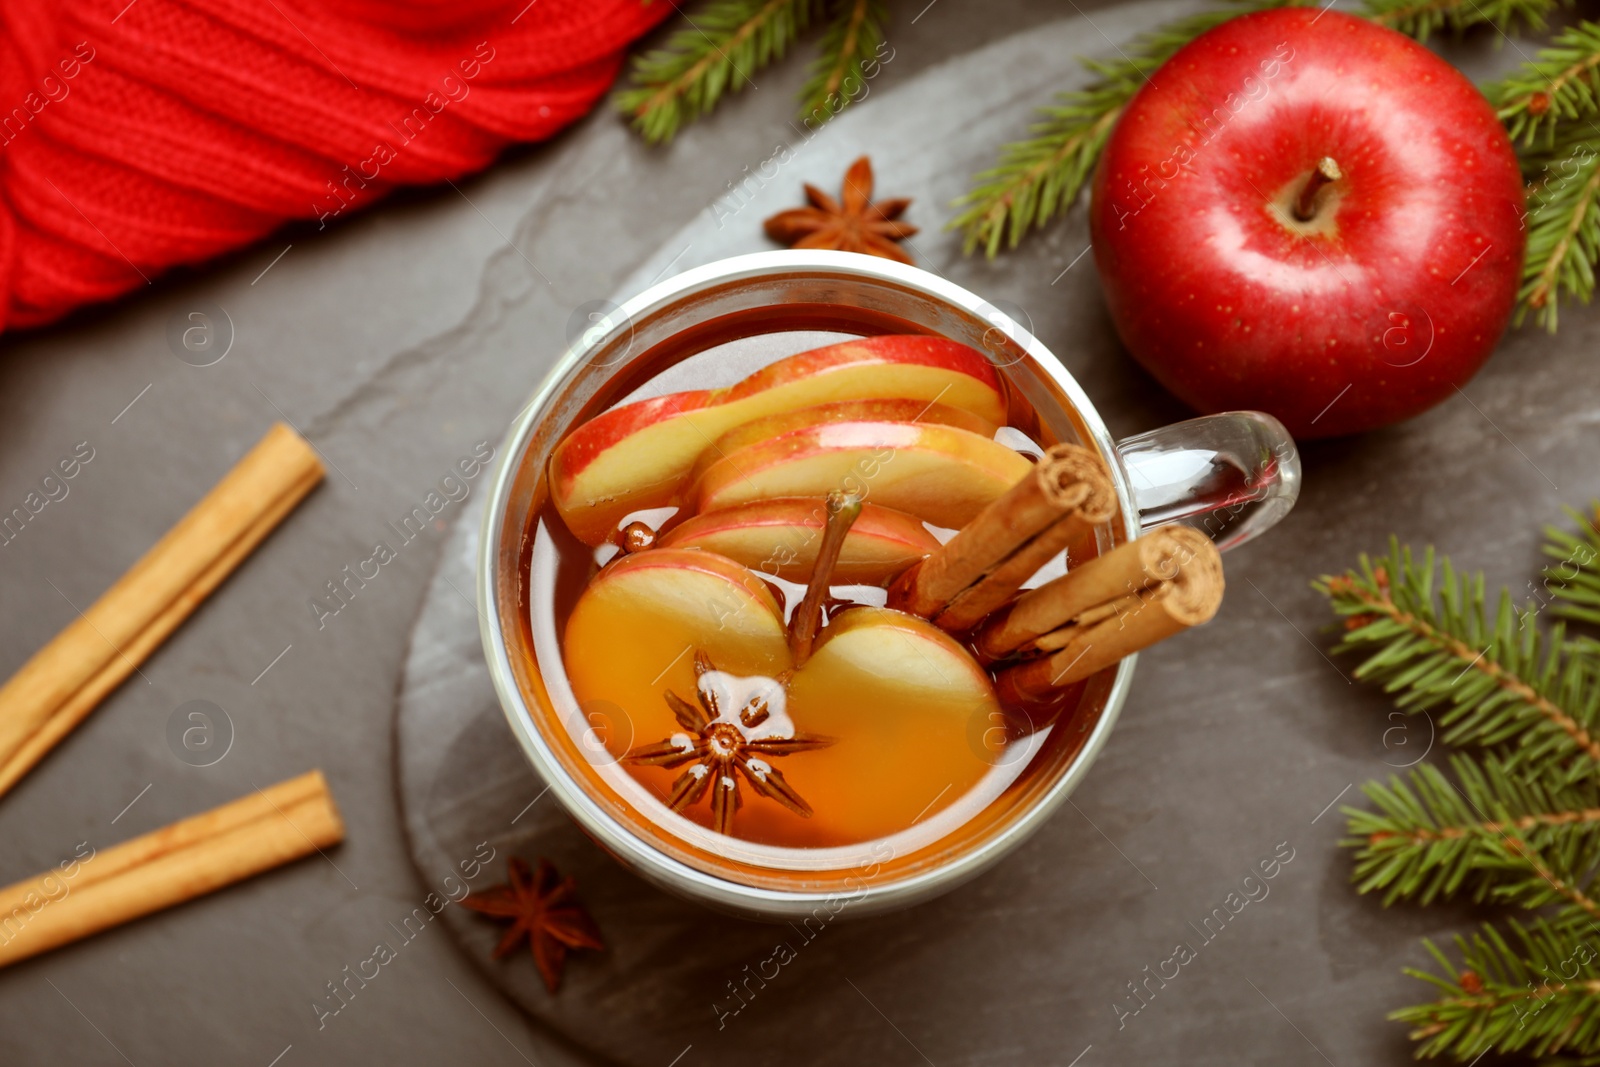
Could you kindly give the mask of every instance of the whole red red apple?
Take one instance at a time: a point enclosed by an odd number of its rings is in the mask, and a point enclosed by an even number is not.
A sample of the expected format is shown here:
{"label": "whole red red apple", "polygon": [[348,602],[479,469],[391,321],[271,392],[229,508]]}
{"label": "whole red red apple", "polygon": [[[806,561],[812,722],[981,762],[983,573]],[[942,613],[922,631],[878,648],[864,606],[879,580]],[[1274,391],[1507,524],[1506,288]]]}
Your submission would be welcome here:
{"label": "whole red red apple", "polygon": [[1243,15],[1209,31],[1176,53],[1132,99],[1108,141],[1092,186],[1091,230],[1096,260],[1115,323],[1129,351],[1168,389],[1202,412],[1251,407],[1276,415],[1297,436],[1334,436],[1378,427],[1414,415],[1450,395],[1482,365],[1509,322],[1524,260],[1524,190],[1511,143],[1487,101],[1461,73],[1415,41],[1366,20],[1316,8],[1288,8]]}

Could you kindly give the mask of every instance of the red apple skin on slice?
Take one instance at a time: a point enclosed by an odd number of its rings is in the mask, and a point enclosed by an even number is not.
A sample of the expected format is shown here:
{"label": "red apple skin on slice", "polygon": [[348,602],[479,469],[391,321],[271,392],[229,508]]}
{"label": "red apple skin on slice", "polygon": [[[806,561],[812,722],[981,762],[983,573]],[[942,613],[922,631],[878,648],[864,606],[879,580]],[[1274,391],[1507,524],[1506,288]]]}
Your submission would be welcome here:
{"label": "red apple skin on slice", "polygon": [[847,422],[905,422],[954,426],[985,437],[993,437],[998,429],[998,425],[959,409],[936,403],[895,399],[847,401],[815,406],[758,419],[735,428],[720,437],[701,453],[685,484],[693,485],[709,466],[736,450],[825,425]]}
{"label": "red apple skin on slice", "polygon": [[1005,423],[1007,408],[1004,390],[994,366],[976,349],[943,338],[920,335],[887,335],[828,346],[779,360],[728,388],[678,393],[628,404],[601,414],[578,427],[554,450],[549,467],[552,500],[573,533],[588,544],[604,544],[627,513],[675,504],[697,458],[716,438],[750,421],[818,405],[860,399],[901,399],[956,407],[995,425]]}
{"label": "red apple skin on slice", "polygon": [[1030,460],[992,439],[949,426],[896,422],[853,422],[822,425],[736,450],[710,464],[695,482],[689,498],[698,514],[762,499],[795,498],[821,499],[834,489],[860,493],[866,501],[904,512],[940,527],[960,528],[1032,469]]}
{"label": "red apple skin on slice", "polygon": [[695,475],[718,456],[755,443],[828,423],[859,421],[881,421],[914,422],[953,426],[991,438],[999,428],[998,424],[964,410],[943,404],[898,398],[856,400],[817,405],[755,420],[740,426],[719,437],[712,447],[701,452]]}
{"label": "red apple skin on slice", "polygon": [[[815,564],[827,513],[822,498],[761,500],[695,516],[670,530],[657,544],[662,548],[702,549],[721,554],[756,571],[800,583],[809,580]],[[846,537],[832,576],[833,584],[887,585],[900,573],[938,548],[939,542],[916,517],[871,503],[865,505]]]}

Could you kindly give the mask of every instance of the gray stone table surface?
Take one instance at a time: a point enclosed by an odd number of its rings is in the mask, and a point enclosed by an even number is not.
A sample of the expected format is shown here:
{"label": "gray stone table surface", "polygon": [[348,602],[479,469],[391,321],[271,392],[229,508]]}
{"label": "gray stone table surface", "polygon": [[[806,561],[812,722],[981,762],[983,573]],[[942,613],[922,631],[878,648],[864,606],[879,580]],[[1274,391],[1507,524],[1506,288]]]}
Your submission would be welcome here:
{"label": "gray stone table surface", "polygon": [[[505,1001],[442,927],[429,928],[321,1028],[313,1004],[433,889],[440,875],[410,863],[395,794],[393,704],[412,625],[448,527],[478,496],[445,513],[337,615],[318,621],[306,603],[481,441],[498,442],[505,424],[564,343],[575,311],[699,255],[674,243],[717,198],[798,134],[786,121],[804,70],[790,62],[663,151],[644,148],[604,112],[454,188],[407,193],[324,233],[307,226],[47,330],[0,338],[0,505],[9,510],[82,441],[95,452],[69,490],[0,550],[0,672],[8,673],[100,593],[278,418],[294,423],[328,459],[329,479],[148,662],[0,804],[0,883],[44,869],[84,840],[103,847],[316,766],[326,771],[350,829],[338,850],[0,972],[0,1064],[593,1063],[593,1058]],[[1409,1043],[1383,1012],[1418,992],[1398,968],[1422,961],[1418,938],[1458,929],[1470,912],[1383,908],[1350,892],[1334,800],[1398,759],[1385,702],[1324,656],[1326,608],[1306,583],[1398,533],[1520,588],[1537,566],[1537,525],[1599,492],[1600,379],[1592,365],[1599,316],[1582,310],[1564,316],[1560,339],[1519,331],[1461,395],[1411,423],[1356,440],[1309,446],[1303,503],[1279,531],[1229,558],[1231,592],[1217,623],[1145,658],[1119,728],[1087,782],[1040,836],[1080,861],[1043,867],[1032,844],[959,893],[884,924],[880,965],[865,975],[797,971],[794,993],[753,1006],[738,1041],[695,1043],[681,1063],[741,1063],[761,1037],[761,1012],[812,1011],[839,1047],[830,1060],[949,1063],[1080,1063],[1406,1063]],[[933,168],[940,146],[884,118],[897,93],[939,93],[938,65],[1069,13],[1050,0],[993,5],[941,0],[903,8],[890,34],[895,53],[856,118],[801,149],[775,181],[831,183],[856,150],[877,153],[882,190],[896,194],[897,159],[916,186],[922,264],[1021,311],[1098,400],[1114,434],[1137,433],[1183,414],[1120,353],[1101,310],[1080,216],[994,263],[965,259],[941,226],[949,199],[987,158],[964,148]],[[1296,856],[1260,901],[1120,1031],[1112,1005],[1281,841]],[[1075,47],[993,70],[992,143],[1021,132],[1044,64],[1072,79],[1072,53],[1099,53],[1172,6],[1086,7],[1067,35]],[[208,768],[180,761],[167,738],[173,711],[192,699],[213,702],[232,722],[232,748]],[[168,327],[203,306],[225,308],[233,336],[226,358],[202,369],[173,357]],[[1015,969],[921,953],[919,923],[991,924],[995,951],[1015,954]],[[1077,922],[1044,924],[1007,898],[1008,880],[1055,884]],[[915,989],[936,991],[940,1014],[919,1010]],[[1506,58],[1461,54],[1475,72]],[[970,973],[1003,976],[985,989],[967,982]]]}

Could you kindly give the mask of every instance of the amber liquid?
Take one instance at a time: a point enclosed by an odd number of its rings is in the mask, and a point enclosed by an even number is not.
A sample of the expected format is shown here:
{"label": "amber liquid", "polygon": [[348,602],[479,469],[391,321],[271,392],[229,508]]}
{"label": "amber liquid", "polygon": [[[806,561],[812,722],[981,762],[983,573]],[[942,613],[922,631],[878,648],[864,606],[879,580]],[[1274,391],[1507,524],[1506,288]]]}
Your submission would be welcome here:
{"label": "amber liquid", "polygon": [[[829,626],[867,630],[854,641],[829,643],[783,687],[769,681],[791,666],[786,646],[747,632],[736,604],[711,627],[687,625],[670,612],[631,611],[599,623],[573,614],[585,589],[621,550],[611,545],[592,548],[571,535],[548,502],[530,525],[526,551],[529,623],[541,663],[560,656],[564,678],[552,679],[551,700],[572,708],[559,727],[610,789],[621,808],[685,843],[755,867],[816,871],[847,866],[866,844],[888,842],[895,857],[917,853],[983,823],[993,805],[1026,789],[1031,768],[1056,765],[1079,741],[1086,724],[1074,721],[1085,690],[1077,686],[1045,714],[1002,708],[967,676],[980,670],[953,641],[919,643],[892,627],[863,626],[886,601],[883,588],[835,585],[828,608]],[[769,760],[813,812],[805,817],[740,783],[741,805],[731,823],[731,838],[714,833],[709,797],[672,811],[667,801],[686,768],[642,765],[622,758],[639,746],[685,735],[667,702],[667,690],[691,702],[707,680],[697,678],[692,649],[706,652],[719,674],[711,679],[726,704],[765,686],[796,731],[835,739],[829,746]],[[731,384],[775,360],[827,344],[876,334],[928,332],[902,320],[856,308],[790,305],[719,320],[678,336],[622,373],[573,425],[619,404],[671,392]],[[996,438],[1024,454],[1037,455],[1048,440],[1033,409],[1012,389],[1008,425]],[[787,620],[801,601],[803,586],[762,575]],[[630,516],[662,531],[686,517],[674,508]]]}

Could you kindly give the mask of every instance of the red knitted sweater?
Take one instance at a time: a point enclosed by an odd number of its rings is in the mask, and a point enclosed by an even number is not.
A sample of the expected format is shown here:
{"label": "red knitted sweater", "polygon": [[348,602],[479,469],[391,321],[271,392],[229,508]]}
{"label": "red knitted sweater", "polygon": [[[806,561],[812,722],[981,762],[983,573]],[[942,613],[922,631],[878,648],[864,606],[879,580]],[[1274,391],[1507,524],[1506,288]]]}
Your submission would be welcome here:
{"label": "red knitted sweater", "polygon": [[435,183],[485,167],[510,142],[544,139],[586,112],[615,76],[626,44],[672,10],[667,0],[339,0],[0,0],[0,329],[43,324],[84,303],[111,298],[146,283],[171,265],[199,261],[258,239],[289,219],[331,220],[371,202],[398,184]]}

